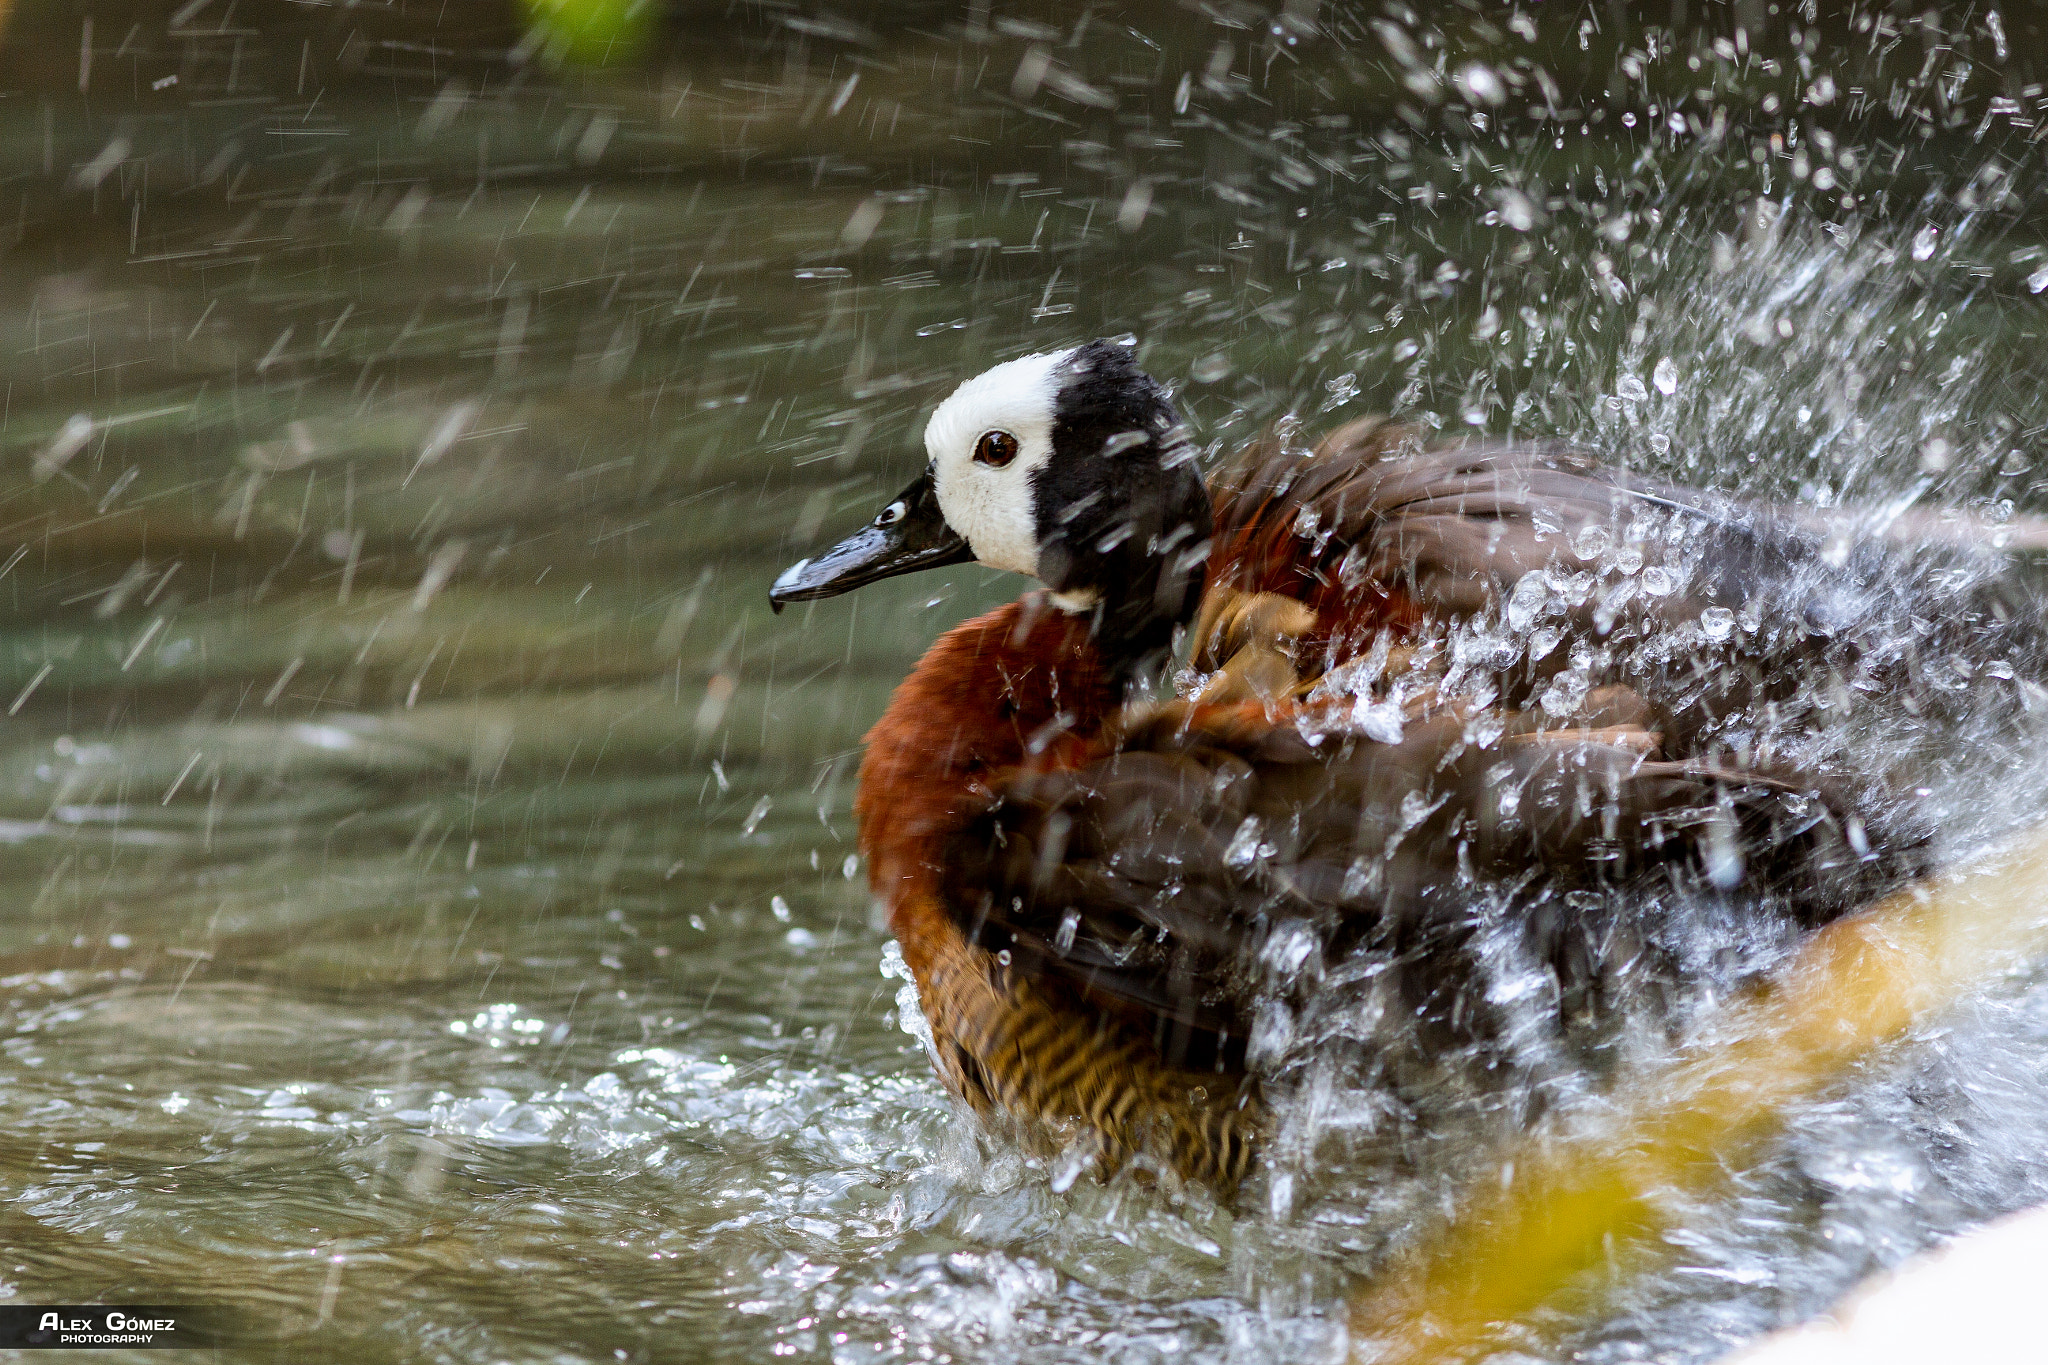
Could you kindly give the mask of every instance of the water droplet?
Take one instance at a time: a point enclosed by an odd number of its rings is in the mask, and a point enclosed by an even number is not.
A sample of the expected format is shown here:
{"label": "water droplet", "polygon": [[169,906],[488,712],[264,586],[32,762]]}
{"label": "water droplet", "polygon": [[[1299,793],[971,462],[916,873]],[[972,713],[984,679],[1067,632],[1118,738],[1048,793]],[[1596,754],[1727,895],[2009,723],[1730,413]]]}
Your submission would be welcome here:
{"label": "water droplet", "polygon": [[1247,1043],[1247,1058],[1262,1061],[1277,1061],[1283,1056],[1295,1033],[1293,1015],[1285,1005],[1275,1001],[1270,1001],[1261,1007],[1253,1023]]}
{"label": "water droplet", "polygon": [[1500,214],[1503,222],[1518,231],[1529,231],[1537,222],[1538,212],[1535,204],[1528,196],[1514,189],[1503,189],[1500,193]]}
{"label": "water droplet", "polygon": [[1095,1154],[1092,1144],[1086,1141],[1080,1141],[1066,1149],[1057,1159],[1051,1172],[1050,1185],[1053,1193],[1062,1194],[1070,1190],[1079,1177],[1094,1164]]}
{"label": "water droplet", "polygon": [[1195,382],[1207,384],[1218,382],[1230,374],[1232,367],[1229,357],[1219,352],[1198,359],[1190,368],[1190,376]]}
{"label": "water droplet", "polygon": [[1538,699],[1539,706],[1551,717],[1561,717],[1577,711],[1589,689],[1590,681],[1586,675],[1575,670],[1557,675]]}
{"label": "water droplet", "polygon": [[760,797],[752,808],[742,827],[742,837],[752,836],[772,808],[773,802],[771,796]]}
{"label": "water droplet", "polygon": [[1448,794],[1440,795],[1433,801],[1420,792],[1410,791],[1403,796],[1400,809],[1400,828],[1404,833],[1412,830],[1444,804],[1449,798]]}
{"label": "water droplet", "polygon": [[1549,586],[1547,577],[1540,569],[1524,575],[1517,583],[1510,597],[1507,609],[1508,625],[1517,632],[1527,630],[1541,614],[1548,596]]}
{"label": "water droplet", "polygon": [[1460,69],[1453,78],[1458,89],[1470,101],[1496,107],[1505,101],[1506,88],[1494,71],[1483,64],[1474,62]]}
{"label": "water droplet", "polygon": [[1292,1210],[1294,1201],[1295,1177],[1292,1171],[1278,1171],[1270,1177],[1268,1188],[1269,1215],[1277,1219],[1285,1218]]}
{"label": "water droplet", "polygon": [[1223,859],[1227,866],[1240,869],[1249,866],[1258,856],[1261,823],[1256,815],[1245,817],[1224,852]]}
{"label": "water droplet", "polygon": [[[1315,934],[1300,920],[1288,920],[1278,925],[1260,952],[1260,960],[1274,978],[1283,980],[1295,978],[1316,954],[1319,945]],[[1287,1024],[1291,1030],[1291,1018]]]}
{"label": "water droplet", "polygon": [[1924,261],[1930,259],[1934,253],[1938,242],[1938,230],[1932,225],[1926,225],[1911,240],[1910,251],[1912,258],[1917,261]]}
{"label": "water droplet", "polygon": [[1736,621],[1734,611],[1724,607],[1711,607],[1701,613],[1699,621],[1702,631],[1709,640],[1716,642],[1726,641],[1733,633]]}
{"label": "water droplet", "polygon": [[1393,745],[1401,743],[1404,732],[1404,712],[1398,704],[1390,701],[1375,704],[1368,698],[1362,698],[1354,713],[1354,720],[1368,737],[1385,744]]}
{"label": "water droplet", "polygon": [[1064,955],[1072,949],[1081,918],[1079,911],[1071,908],[1065,912],[1055,938],[1055,946],[1057,951]]}
{"label": "water droplet", "polygon": [[37,483],[46,481],[74,455],[84,448],[94,433],[94,423],[88,415],[80,413],[74,415],[67,420],[50,447],[37,455],[34,464],[34,478]]}
{"label": "water droplet", "polygon": [[2048,265],[2044,265],[2029,275],[2026,281],[2026,285],[2030,293],[2039,294],[2048,290]]}
{"label": "water droplet", "polygon": [[1512,819],[1518,810],[1522,797],[1522,789],[1518,786],[1510,785],[1502,787],[1498,796],[1498,812],[1503,819]]}
{"label": "water droplet", "polygon": [[1678,384],[1678,370],[1671,357],[1666,356],[1658,361],[1653,372],[1653,384],[1662,395],[1669,396],[1675,394]]}
{"label": "water droplet", "polygon": [[1708,880],[1715,886],[1724,890],[1732,888],[1743,880],[1746,861],[1732,813],[1723,810],[1709,824],[1703,859]]}

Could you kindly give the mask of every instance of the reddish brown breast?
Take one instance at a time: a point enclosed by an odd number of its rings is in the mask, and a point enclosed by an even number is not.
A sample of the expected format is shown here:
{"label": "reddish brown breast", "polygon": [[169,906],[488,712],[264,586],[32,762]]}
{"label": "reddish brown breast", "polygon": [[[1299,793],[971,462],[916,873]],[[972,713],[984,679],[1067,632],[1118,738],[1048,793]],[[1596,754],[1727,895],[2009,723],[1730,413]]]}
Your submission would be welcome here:
{"label": "reddish brown breast", "polygon": [[868,861],[871,887],[890,910],[891,924],[911,968],[922,977],[935,945],[958,935],[936,898],[938,846],[982,810],[991,773],[1026,767],[1060,767],[1082,762],[1120,702],[1115,685],[1103,674],[1085,620],[1051,608],[1037,592],[953,629],[938,640],[896,690],[888,707],[867,736],[856,801],[862,851]]}

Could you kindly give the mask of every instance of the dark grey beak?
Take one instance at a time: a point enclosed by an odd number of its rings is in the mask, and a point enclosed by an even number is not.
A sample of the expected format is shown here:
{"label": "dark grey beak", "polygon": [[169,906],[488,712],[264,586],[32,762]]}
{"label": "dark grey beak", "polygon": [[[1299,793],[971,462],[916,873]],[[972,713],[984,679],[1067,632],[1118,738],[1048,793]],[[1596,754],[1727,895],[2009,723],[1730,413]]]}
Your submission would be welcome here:
{"label": "dark grey beak", "polygon": [[782,573],[770,588],[770,602],[777,613],[788,603],[834,597],[876,580],[974,560],[970,545],[944,521],[929,469],[865,527],[819,556],[798,562]]}

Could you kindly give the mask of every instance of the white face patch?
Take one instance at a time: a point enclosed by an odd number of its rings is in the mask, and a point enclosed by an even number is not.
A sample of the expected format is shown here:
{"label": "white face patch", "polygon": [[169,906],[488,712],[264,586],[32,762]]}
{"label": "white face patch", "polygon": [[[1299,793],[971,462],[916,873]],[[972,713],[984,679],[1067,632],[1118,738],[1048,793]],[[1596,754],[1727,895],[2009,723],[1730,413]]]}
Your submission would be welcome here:
{"label": "white face patch", "polygon": [[[1062,368],[1074,351],[1067,351],[1027,356],[1001,364],[961,384],[934,412],[925,431],[925,445],[934,469],[937,497],[948,524],[968,541],[979,563],[1036,577],[1039,557],[1033,478],[1052,458],[1051,438]],[[974,452],[983,435],[993,431],[1008,433],[1019,444],[1016,457],[1000,469],[974,462]]]}

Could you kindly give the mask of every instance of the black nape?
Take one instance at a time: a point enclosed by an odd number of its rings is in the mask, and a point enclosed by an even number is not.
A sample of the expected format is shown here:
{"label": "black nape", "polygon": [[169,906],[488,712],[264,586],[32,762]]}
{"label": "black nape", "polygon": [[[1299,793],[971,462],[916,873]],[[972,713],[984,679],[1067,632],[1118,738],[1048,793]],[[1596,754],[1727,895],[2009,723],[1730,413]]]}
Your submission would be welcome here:
{"label": "black nape", "polygon": [[1132,348],[1108,339],[1080,346],[1068,361],[1055,407],[1051,460],[1034,477],[1034,499],[1040,579],[1056,592],[1095,595],[1097,643],[1110,667],[1132,687],[1146,686],[1171,652],[1175,628],[1193,619],[1205,585],[1205,561],[1212,525],[1211,504],[1166,388],[1138,367]]}

